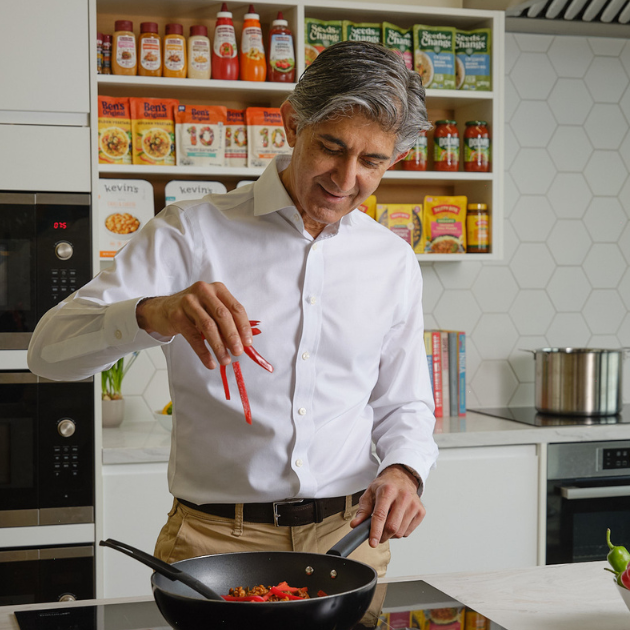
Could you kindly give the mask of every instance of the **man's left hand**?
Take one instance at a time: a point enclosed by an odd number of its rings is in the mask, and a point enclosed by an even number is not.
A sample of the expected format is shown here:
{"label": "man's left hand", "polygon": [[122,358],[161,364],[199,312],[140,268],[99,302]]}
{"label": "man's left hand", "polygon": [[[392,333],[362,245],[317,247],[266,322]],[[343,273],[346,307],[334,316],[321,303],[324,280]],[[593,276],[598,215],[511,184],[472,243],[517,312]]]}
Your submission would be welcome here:
{"label": "man's left hand", "polygon": [[371,515],[372,519],[369,541],[369,545],[374,548],[391,538],[400,538],[409,536],[424,518],[426,511],[418,495],[418,482],[411,472],[399,465],[393,465],[386,468],[370,485],[362,496],[359,502],[359,510],[350,524],[354,528]]}

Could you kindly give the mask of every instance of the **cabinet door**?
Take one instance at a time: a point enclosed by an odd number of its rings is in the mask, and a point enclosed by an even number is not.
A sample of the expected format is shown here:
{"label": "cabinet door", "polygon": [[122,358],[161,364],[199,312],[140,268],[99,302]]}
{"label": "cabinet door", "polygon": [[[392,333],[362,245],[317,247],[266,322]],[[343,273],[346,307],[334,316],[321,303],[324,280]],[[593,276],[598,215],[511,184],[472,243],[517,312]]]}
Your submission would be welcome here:
{"label": "cabinet door", "polygon": [[431,472],[422,500],[427,510],[425,519],[409,538],[391,541],[392,559],[387,576],[395,577],[466,571],[482,571],[534,566],[537,562],[537,524],[538,458],[535,445],[442,449],[437,468]]}
{"label": "cabinet door", "polygon": [[17,2],[2,2],[0,8],[0,83],[3,87],[0,91],[0,109],[18,112],[89,112],[89,61],[90,57],[89,40],[88,1],[84,0],[21,0]]}
{"label": "cabinet door", "polygon": [[[173,501],[167,486],[167,463],[135,464],[103,466],[103,538],[112,538],[129,544],[149,553],[153,553],[158,534],[165,523]],[[102,575],[104,579],[104,597],[152,596],[150,584],[151,569],[116,551],[105,548],[103,552]]]}

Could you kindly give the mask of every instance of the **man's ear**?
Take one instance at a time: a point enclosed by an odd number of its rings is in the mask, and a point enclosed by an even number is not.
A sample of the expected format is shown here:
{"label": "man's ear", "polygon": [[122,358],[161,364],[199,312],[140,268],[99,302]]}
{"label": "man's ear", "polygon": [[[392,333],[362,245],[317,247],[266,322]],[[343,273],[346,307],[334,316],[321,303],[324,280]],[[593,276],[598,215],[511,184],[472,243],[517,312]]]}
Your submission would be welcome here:
{"label": "man's ear", "polygon": [[297,136],[297,116],[293,107],[288,101],[282,103],[280,109],[284,127],[288,143],[291,148],[294,148]]}

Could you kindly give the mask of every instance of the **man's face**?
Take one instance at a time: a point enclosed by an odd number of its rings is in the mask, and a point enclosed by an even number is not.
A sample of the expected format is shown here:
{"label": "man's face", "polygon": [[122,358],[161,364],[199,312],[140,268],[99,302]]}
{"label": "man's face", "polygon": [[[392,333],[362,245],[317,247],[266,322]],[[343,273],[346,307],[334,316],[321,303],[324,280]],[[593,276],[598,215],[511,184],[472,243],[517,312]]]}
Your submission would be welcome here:
{"label": "man's face", "polygon": [[[293,109],[289,103],[283,103],[282,110],[288,140],[293,152],[289,167],[281,173],[281,179],[302,217],[306,228],[313,236],[317,236],[326,225],[334,223],[354,209],[376,190],[384,173],[391,166],[396,138],[395,134],[383,131],[379,125],[360,114],[342,117],[305,128],[297,135],[292,117]],[[396,158],[401,159],[404,153]]]}

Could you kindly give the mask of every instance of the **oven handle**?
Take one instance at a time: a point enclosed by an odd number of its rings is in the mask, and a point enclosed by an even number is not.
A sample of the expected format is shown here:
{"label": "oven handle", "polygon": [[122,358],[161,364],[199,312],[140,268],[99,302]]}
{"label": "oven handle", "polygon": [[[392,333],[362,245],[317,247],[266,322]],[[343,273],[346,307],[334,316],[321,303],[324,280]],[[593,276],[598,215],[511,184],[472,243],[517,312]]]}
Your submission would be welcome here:
{"label": "oven handle", "polygon": [[561,496],[568,500],[593,499],[602,498],[630,497],[630,485],[622,486],[605,486],[585,488],[560,486]]}

